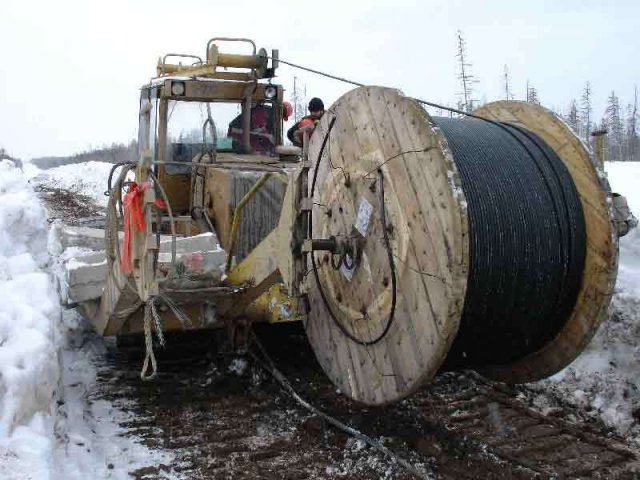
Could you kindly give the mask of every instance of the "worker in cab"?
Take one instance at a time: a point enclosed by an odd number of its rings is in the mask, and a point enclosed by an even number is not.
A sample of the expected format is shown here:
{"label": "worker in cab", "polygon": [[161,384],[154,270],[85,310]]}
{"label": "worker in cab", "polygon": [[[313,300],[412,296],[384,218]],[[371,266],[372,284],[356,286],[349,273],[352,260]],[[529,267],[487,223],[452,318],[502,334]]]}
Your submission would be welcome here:
{"label": "worker in cab", "polygon": [[[271,154],[275,147],[275,138],[273,134],[273,122],[272,107],[263,103],[259,103],[251,108],[250,141],[252,150],[256,153],[263,154]],[[243,135],[242,120],[242,115],[239,115],[231,121],[228,129],[227,136],[233,140],[233,151],[242,152],[242,139]]]}
{"label": "worker in cab", "polygon": [[323,101],[319,98],[315,97],[310,100],[308,107],[309,113],[310,114],[304,117],[290,128],[287,133],[288,139],[296,146],[302,147],[303,143],[303,133],[308,130],[312,131],[317,123],[324,114],[324,106]]}

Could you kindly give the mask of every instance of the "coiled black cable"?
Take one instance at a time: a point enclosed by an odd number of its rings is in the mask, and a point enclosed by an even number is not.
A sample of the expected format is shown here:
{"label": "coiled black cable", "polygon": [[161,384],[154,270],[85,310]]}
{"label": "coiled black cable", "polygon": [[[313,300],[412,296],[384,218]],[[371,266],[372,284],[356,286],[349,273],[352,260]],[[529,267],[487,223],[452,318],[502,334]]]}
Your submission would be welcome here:
{"label": "coiled black cable", "polygon": [[509,124],[500,124],[473,119],[432,118],[446,138],[459,172],[468,207],[470,255],[468,283],[460,329],[449,355],[449,366],[499,364],[521,358],[541,348],[561,330],[573,308],[579,291],[583,272],[586,244],[584,217],[579,197],[571,176],[557,154],[541,139],[531,132]]}

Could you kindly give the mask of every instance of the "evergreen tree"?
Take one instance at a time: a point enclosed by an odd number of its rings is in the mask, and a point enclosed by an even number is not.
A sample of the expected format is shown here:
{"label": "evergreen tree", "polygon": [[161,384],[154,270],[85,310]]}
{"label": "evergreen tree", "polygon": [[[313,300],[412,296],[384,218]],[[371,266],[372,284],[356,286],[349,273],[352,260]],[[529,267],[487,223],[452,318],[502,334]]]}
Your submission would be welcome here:
{"label": "evergreen tree", "polygon": [[541,104],[538,96],[537,89],[531,85],[529,81],[527,79],[527,86],[526,101],[530,103],[538,104],[539,105]]}
{"label": "evergreen tree", "polygon": [[592,91],[590,83],[587,80],[581,99],[581,128],[580,128],[583,138],[587,144],[590,144],[590,136],[592,128]]}
{"label": "evergreen tree", "polygon": [[607,159],[611,161],[623,161],[624,132],[624,128],[620,114],[620,107],[619,100],[614,91],[613,90],[608,98],[606,110],[605,111],[604,122],[608,131],[607,152]]}
{"label": "evergreen tree", "polygon": [[577,135],[579,132],[579,116],[577,103],[575,99],[572,99],[567,116],[566,115],[565,120],[569,126],[573,129],[573,130]]}

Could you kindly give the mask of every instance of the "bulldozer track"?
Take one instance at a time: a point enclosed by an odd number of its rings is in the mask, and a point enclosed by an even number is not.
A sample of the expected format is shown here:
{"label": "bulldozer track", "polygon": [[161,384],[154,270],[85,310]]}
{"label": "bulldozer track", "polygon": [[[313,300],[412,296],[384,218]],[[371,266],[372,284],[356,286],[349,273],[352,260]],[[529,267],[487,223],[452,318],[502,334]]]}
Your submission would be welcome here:
{"label": "bulldozer track", "polygon": [[[110,348],[101,367],[95,397],[109,400],[134,413],[124,425],[131,434],[139,436],[147,446],[171,451],[175,458],[171,465],[148,466],[133,473],[135,478],[156,479],[181,477],[190,479],[229,478],[301,479],[306,478],[413,478],[396,464],[375,454],[371,449],[326,425],[324,421],[300,408],[264,371],[247,360],[225,354],[211,334],[193,333],[167,337],[168,349],[157,352],[160,370],[156,382],[142,383],[138,374],[143,352],[141,339],[119,348]],[[322,373],[303,336],[295,327],[281,328],[268,327],[259,336],[293,386],[305,398],[329,414],[375,438],[433,478],[523,478],[640,478],[639,453],[596,421],[568,422],[567,417],[576,418],[576,412],[566,405],[556,408],[551,415],[545,415],[530,407],[526,391],[487,380],[473,372],[445,373],[412,397],[391,407],[363,409],[338,393]]]}

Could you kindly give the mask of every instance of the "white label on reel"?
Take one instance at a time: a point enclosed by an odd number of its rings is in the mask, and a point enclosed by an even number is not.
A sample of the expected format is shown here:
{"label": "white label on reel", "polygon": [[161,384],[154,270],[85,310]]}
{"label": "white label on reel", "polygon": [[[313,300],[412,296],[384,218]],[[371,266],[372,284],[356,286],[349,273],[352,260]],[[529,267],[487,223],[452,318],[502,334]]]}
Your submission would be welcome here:
{"label": "white label on reel", "polygon": [[364,238],[366,236],[366,232],[368,227],[371,215],[373,211],[373,207],[367,199],[363,197],[359,206],[357,217],[354,226],[361,234]]}
{"label": "white label on reel", "polygon": [[[352,280],[354,274],[355,266],[351,268],[346,267],[344,261],[340,267],[340,271],[349,282]],[[346,254],[345,257],[346,257],[346,261],[349,265],[353,265],[354,260],[353,259],[350,254]]]}

